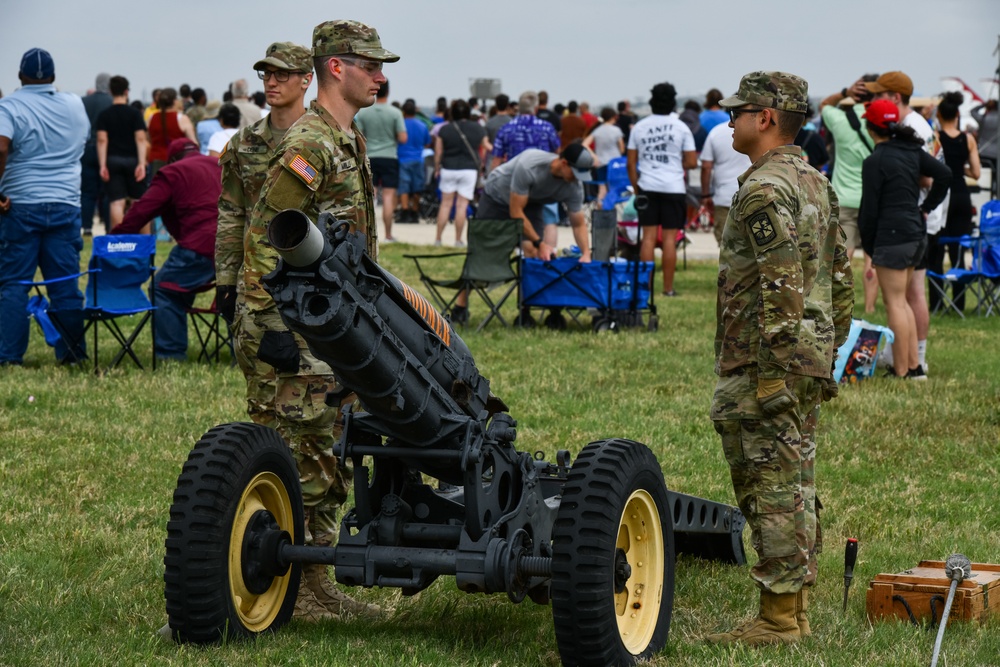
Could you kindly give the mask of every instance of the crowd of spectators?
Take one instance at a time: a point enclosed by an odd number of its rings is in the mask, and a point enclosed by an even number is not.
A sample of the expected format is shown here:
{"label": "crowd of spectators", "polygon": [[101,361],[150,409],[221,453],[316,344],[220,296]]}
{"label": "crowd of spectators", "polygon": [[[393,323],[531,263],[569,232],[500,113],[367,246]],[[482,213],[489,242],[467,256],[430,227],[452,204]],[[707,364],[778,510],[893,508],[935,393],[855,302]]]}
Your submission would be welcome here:
{"label": "crowd of spectators", "polygon": [[[749,167],[746,157],[733,150],[729,115],[719,104],[725,94],[712,87],[702,99],[680,100],[670,83],[653,86],[649,115],[640,121],[627,100],[591,111],[589,102],[573,100],[552,104],[547,91],[524,91],[515,100],[503,93],[492,100],[437,98],[426,114],[416,100],[392,101],[385,81],[374,105],[360,111],[356,120],[366,140],[376,187],[381,193],[384,242],[393,242],[392,224],[435,220],[439,246],[449,223],[454,227],[454,244],[462,247],[466,218],[476,213],[491,173],[528,150],[542,151],[550,163],[578,143],[592,155],[594,185],[583,188],[584,195],[601,201],[607,193],[607,164],[626,157],[642,228],[683,229],[699,216],[712,221],[716,239],[721,242],[729,203],[738,188],[737,177]],[[899,111],[899,124],[909,126],[922,140],[925,151],[946,161],[953,176],[950,198],[927,216],[927,249],[915,262],[906,293],[924,369],[929,314],[923,269],[944,269],[944,259],[961,268],[964,255],[957,246],[943,247],[936,238],[971,232],[972,212],[964,177],[977,181],[981,165],[992,167],[995,184],[997,105],[993,99],[973,110],[980,137],[962,127],[958,109],[964,101],[960,92],[933,99],[913,99],[912,81],[903,73],[869,74],[823,98],[795,138],[807,163],[830,178],[840,201],[840,219],[850,255],[863,246],[859,211],[868,192],[862,178],[863,165],[877,147],[868,130],[866,107],[874,99],[887,99]],[[182,138],[206,156],[219,158],[233,134],[268,114],[264,93],[251,93],[247,80],[235,80],[221,100],[210,100],[204,88],[185,85],[155,89],[149,102],[132,99],[127,77],[100,73],[82,104],[89,126],[79,161],[79,186],[73,199],[79,201],[82,234],[90,234],[96,219],[110,231],[122,222],[131,203],[139,200],[168,160],[168,146]],[[546,251],[555,250],[558,225],[570,225],[566,201],[529,202],[539,218],[530,223]],[[641,253],[648,260],[658,247],[663,257],[662,293],[673,296],[674,236],[659,230],[646,236]],[[862,275],[866,312],[873,311],[879,291],[877,266],[866,251]],[[42,84],[27,83],[10,100]],[[924,182],[917,203],[925,200],[930,183]],[[701,181],[688,173],[700,167]],[[932,292],[931,310],[940,299]],[[16,181],[9,167],[7,182]]]}

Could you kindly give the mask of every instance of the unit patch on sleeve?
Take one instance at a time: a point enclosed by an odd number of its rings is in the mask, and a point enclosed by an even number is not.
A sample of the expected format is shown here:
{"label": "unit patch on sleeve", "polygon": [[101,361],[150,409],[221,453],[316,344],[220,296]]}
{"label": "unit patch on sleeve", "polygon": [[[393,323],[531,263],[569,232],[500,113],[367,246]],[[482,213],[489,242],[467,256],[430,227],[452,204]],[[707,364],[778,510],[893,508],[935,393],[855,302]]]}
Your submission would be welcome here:
{"label": "unit patch on sleeve", "polygon": [[746,226],[754,249],[757,254],[783,243],[789,238],[785,227],[773,205],[769,205],[748,216]]}

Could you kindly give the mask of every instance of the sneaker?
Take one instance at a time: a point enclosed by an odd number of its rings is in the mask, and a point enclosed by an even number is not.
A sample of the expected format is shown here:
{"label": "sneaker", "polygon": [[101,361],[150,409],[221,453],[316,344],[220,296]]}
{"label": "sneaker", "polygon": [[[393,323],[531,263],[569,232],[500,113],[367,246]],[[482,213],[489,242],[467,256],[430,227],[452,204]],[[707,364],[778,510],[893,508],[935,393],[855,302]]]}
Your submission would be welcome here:
{"label": "sneaker", "polygon": [[919,365],[915,368],[909,370],[905,378],[909,380],[922,381],[926,381],[928,378],[926,373],[922,365]]}
{"label": "sneaker", "polygon": [[435,240],[434,242],[434,246],[437,247],[441,247],[442,245],[442,241],[440,240]]}
{"label": "sneaker", "polygon": [[462,248],[466,247],[466,243],[460,240],[457,240],[454,245],[454,247],[458,248]]}
{"label": "sneaker", "polygon": [[675,290],[668,290],[670,291],[666,291],[662,292],[662,296],[667,297],[676,297],[677,295]]}
{"label": "sneaker", "polygon": [[469,320],[469,312],[467,307],[459,306],[452,307],[450,319],[452,323],[463,324],[467,323]]}
{"label": "sneaker", "polygon": [[393,237],[387,237],[382,239],[382,243],[387,244],[395,243],[398,241]]}

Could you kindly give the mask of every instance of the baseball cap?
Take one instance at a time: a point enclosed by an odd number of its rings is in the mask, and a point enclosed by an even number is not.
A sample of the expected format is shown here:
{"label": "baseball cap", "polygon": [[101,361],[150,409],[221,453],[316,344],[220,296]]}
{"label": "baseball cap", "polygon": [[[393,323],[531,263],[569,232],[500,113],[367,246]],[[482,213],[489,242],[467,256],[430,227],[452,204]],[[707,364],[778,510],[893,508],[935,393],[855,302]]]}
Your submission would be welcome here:
{"label": "baseball cap", "polygon": [[186,138],[179,138],[171,141],[167,149],[168,162],[173,162],[182,158],[185,153],[192,151],[198,152],[198,145]]}
{"label": "baseball cap", "polygon": [[743,76],[736,94],[722,100],[719,104],[725,108],[730,108],[751,105],[805,114],[808,108],[808,84],[804,79],[792,74],[774,71],[756,71]]}
{"label": "baseball cap", "polygon": [[875,82],[865,82],[866,87],[871,93],[892,92],[907,96],[911,96],[913,92],[913,83],[909,76],[899,71],[893,71],[882,74]]}
{"label": "baseball cap", "polygon": [[577,143],[573,143],[566,147],[560,155],[560,158],[565,159],[572,169],[577,180],[581,182],[588,182],[592,180],[591,172],[590,171],[595,165],[594,159],[592,153],[581,144]]}
{"label": "baseball cap", "polygon": [[50,53],[44,49],[38,48],[33,48],[24,53],[22,58],[20,68],[20,74],[28,79],[37,80],[43,80],[54,77],[54,62]]}
{"label": "baseball cap", "polygon": [[378,34],[375,29],[356,21],[348,20],[335,20],[320,24],[314,28],[313,36],[312,55],[316,57],[344,55],[356,55],[384,62],[395,62],[399,60],[399,56],[383,48]]}
{"label": "baseball cap", "polygon": [[872,124],[883,129],[887,129],[890,123],[898,123],[900,115],[897,107],[891,100],[883,99],[878,99],[869,104],[865,112],[862,117]]}
{"label": "baseball cap", "polygon": [[253,69],[258,70],[264,69],[267,65],[283,70],[297,72],[311,72],[313,68],[312,57],[310,50],[303,46],[290,42],[274,42],[267,48],[265,57],[254,64]]}

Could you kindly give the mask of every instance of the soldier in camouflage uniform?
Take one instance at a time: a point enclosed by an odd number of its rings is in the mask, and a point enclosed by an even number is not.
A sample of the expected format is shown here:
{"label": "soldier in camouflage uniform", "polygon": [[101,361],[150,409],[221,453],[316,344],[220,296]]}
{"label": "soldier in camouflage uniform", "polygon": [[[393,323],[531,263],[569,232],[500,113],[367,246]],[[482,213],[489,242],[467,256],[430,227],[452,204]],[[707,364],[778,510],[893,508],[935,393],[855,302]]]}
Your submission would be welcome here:
{"label": "soldier in camouflage uniform", "polygon": [[[288,42],[279,42],[269,45],[264,58],[253,66],[264,81],[271,108],[269,115],[237,133],[229,142],[219,160],[223,170],[223,189],[220,197],[216,250],[217,284],[217,303],[222,313],[233,325],[237,360],[247,379],[248,414],[254,422],[274,428],[279,427],[275,411],[275,375],[274,368],[257,360],[257,352],[262,334],[253,324],[248,312],[274,306],[260,283],[261,276],[274,268],[278,258],[259,231],[251,231],[250,217],[267,174],[270,158],[287,131],[305,112],[303,99],[312,79],[312,57],[308,48]],[[287,77],[285,81],[278,81],[278,76]]]}
{"label": "soldier in camouflage uniform", "polygon": [[[256,323],[252,313],[274,307],[269,295],[262,288],[260,278],[276,266],[278,256],[267,244],[262,232],[251,227],[250,217],[268,172],[269,162],[278,144],[293,124],[305,113],[304,96],[313,78],[311,53],[309,48],[288,42],[277,42],[269,45],[264,58],[253,65],[264,84],[271,109],[269,115],[238,132],[229,142],[221,156],[223,189],[220,197],[216,250],[217,282],[217,303],[223,315],[232,324],[236,358],[246,378],[248,414],[254,422],[278,430],[293,447],[300,441],[300,432],[313,426],[309,422],[326,415],[308,414],[294,407],[294,398],[300,382],[312,380],[314,385],[325,386],[329,381],[295,374],[278,376],[272,366],[258,359],[258,350],[264,333]],[[300,587],[294,613],[297,618],[316,620],[336,618],[336,614],[321,604],[304,582]],[[330,368],[315,368],[316,375],[323,377],[332,375]],[[308,477],[317,477],[316,471],[306,471]]]}
{"label": "soldier in camouflage uniform", "polygon": [[751,528],[752,544],[759,557],[750,574],[761,589],[759,616],[736,630],[708,636],[709,641],[757,644],[789,643],[809,634],[807,588],[816,582],[816,557],[822,546],[814,475],[815,433],[820,403],[837,395],[831,374],[836,350],[847,338],[853,310],[853,281],[843,235],[839,228],[837,199],[828,181],[803,159],[800,148],[792,143],[806,116],[808,83],[796,76],[778,72],[754,72],[743,77],[737,94],[720,103],[730,110],[734,149],[749,156],[753,166],[739,177],[740,189],[734,197],[722,237],[715,341],[717,384],[710,412],[730,469],[737,501]]}
{"label": "soldier in camouflage uniform", "polygon": [[[275,369],[274,413],[278,429],[291,447],[299,469],[306,512],[306,541],[318,545],[332,545],[338,528],[335,514],[349,494],[350,470],[341,468],[331,449],[341,431],[341,402],[351,402],[354,396],[344,396],[329,366],[312,356],[304,340],[286,329],[273,302],[260,285],[260,277],[275,268],[278,256],[266,242],[266,228],[275,215],[286,208],[299,209],[315,221],[326,211],[365,234],[369,256],[377,260],[378,242],[374,211],[374,191],[364,138],[352,121],[359,109],[373,104],[375,95],[384,80],[382,63],[397,61],[399,57],[383,48],[376,30],[355,21],[329,21],[314,28],[312,54],[318,86],[317,97],[305,114],[287,131],[272,153],[245,234],[255,241],[252,252],[248,245],[243,267],[244,305],[254,330],[261,333],[254,365],[266,363]],[[333,585],[323,564],[303,566],[303,581],[320,603],[335,614],[367,614],[379,611],[376,606],[357,603]]]}

